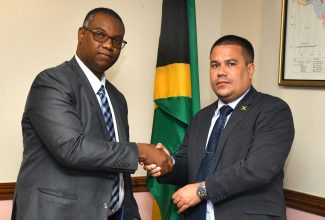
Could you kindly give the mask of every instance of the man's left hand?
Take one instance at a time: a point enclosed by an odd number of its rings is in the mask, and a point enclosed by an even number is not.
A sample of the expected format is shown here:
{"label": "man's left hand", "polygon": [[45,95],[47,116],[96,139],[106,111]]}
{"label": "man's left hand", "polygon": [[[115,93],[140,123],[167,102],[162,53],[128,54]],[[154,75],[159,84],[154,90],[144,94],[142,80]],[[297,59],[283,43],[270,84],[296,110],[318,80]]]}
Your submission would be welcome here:
{"label": "man's left hand", "polygon": [[179,208],[178,213],[182,213],[189,208],[196,205],[201,202],[201,200],[197,195],[197,190],[199,186],[199,183],[192,183],[194,184],[189,184],[181,188],[175,192],[172,196],[172,197],[174,204]]}

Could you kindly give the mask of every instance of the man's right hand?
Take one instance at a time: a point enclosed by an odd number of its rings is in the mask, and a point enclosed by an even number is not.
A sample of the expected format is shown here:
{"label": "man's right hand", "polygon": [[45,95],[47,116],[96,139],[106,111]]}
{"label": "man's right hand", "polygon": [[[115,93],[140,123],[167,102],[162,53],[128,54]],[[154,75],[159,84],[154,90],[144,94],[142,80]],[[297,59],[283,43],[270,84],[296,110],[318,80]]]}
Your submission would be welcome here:
{"label": "man's right hand", "polygon": [[[167,149],[162,151],[162,147],[151,144],[138,143],[139,158],[139,162],[144,164],[144,169],[148,170],[148,171],[153,169],[157,175],[159,171],[159,175],[156,176],[164,175],[167,173],[172,171],[173,163],[172,159],[171,158]],[[145,168],[147,167],[148,169]]]}

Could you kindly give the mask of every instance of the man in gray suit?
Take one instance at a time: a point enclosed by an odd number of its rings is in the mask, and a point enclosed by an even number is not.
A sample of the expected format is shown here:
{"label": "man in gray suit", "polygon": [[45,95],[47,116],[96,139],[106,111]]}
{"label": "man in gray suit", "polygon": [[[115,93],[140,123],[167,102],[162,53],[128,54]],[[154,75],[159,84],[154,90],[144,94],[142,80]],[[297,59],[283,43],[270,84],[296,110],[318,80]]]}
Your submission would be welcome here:
{"label": "man in gray suit", "polygon": [[[219,39],[213,44],[210,54],[210,79],[213,90],[219,99],[214,103],[201,110],[193,119],[188,127],[186,135],[178,153],[174,157],[173,172],[163,175],[160,171],[160,167],[153,164],[144,167],[162,183],[178,184],[181,188],[173,194],[172,199],[185,219],[247,220],[286,219],[286,212],[283,191],[283,179],[284,175],[283,168],[294,138],[294,127],[292,115],[289,106],[282,100],[276,97],[257,92],[252,85],[252,79],[254,72],[254,52],[253,47],[249,41],[239,36],[227,35]],[[221,114],[219,110],[226,105],[231,108],[230,114],[225,117],[226,125],[220,126],[221,135],[217,138],[215,151],[206,152],[211,144],[210,137],[215,136],[213,127]],[[209,154],[213,156],[209,165],[205,167]],[[202,174],[204,169],[208,170],[206,175]]]}
{"label": "man in gray suit", "polygon": [[23,115],[22,122],[24,149],[23,159],[19,173],[15,192],[12,219],[21,220],[96,220],[119,219],[140,219],[138,208],[133,195],[130,174],[135,172],[139,163],[156,163],[160,165],[167,171],[172,165],[170,157],[164,152],[149,144],[138,144],[129,142],[129,130],[127,116],[128,112],[125,98],[111,83],[106,80],[104,72],[112,66],[118,58],[121,50],[126,43],[123,38],[125,31],[123,22],[119,15],[111,9],[103,8],[96,8],[88,13],[82,26],[78,31],[78,44],[76,54],[72,59],[56,67],[44,70],[35,79],[30,90]]}

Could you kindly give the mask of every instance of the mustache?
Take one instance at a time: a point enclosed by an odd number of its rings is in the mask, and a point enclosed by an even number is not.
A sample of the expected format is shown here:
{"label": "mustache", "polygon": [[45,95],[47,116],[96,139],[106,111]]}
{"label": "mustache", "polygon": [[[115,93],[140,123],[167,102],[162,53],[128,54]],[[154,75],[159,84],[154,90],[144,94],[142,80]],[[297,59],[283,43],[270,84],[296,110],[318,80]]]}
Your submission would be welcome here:
{"label": "mustache", "polygon": [[222,77],[218,77],[215,81],[217,84],[220,83],[230,83],[233,81],[225,76],[220,76]]}

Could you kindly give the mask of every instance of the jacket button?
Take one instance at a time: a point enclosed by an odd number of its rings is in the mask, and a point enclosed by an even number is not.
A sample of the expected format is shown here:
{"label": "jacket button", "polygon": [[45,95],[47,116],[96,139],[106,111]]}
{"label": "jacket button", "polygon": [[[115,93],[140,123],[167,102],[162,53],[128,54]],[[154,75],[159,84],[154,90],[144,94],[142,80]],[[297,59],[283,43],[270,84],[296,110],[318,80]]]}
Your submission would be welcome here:
{"label": "jacket button", "polygon": [[104,202],[105,203],[102,203],[103,208],[107,209],[108,207],[108,203]]}

